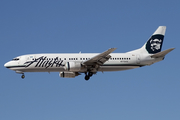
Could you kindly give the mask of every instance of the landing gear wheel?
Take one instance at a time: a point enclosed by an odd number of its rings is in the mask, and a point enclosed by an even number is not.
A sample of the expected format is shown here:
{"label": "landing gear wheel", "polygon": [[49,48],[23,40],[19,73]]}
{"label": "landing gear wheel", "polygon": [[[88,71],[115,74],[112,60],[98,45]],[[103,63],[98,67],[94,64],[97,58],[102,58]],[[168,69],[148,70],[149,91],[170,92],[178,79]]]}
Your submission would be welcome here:
{"label": "landing gear wheel", "polygon": [[89,80],[91,76],[92,77],[93,76],[93,72],[89,72],[87,73],[86,71],[85,76],[85,80]]}
{"label": "landing gear wheel", "polygon": [[93,74],[92,72],[89,72],[88,75],[89,76],[91,77]]}
{"label": "landing gear wheel", "polygon": [[23,80],[25,77],[24,73],[21,77]]}
{"label": "landing gear wheel", "polygon": [[85,76],[85,80],[89,80],[90,77],[87,75]]}

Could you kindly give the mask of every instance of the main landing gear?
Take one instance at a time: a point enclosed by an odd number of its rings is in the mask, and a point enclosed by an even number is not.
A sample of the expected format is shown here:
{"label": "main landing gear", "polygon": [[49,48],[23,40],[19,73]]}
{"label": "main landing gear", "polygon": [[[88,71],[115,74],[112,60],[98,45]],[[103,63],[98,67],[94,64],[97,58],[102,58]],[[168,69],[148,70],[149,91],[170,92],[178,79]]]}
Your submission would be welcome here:
{"label": "main landing gear", "polygon": [[87,72],[89,73],[85,73],[85,80],[89,80],[90,78],[93,74],[92,72]]}

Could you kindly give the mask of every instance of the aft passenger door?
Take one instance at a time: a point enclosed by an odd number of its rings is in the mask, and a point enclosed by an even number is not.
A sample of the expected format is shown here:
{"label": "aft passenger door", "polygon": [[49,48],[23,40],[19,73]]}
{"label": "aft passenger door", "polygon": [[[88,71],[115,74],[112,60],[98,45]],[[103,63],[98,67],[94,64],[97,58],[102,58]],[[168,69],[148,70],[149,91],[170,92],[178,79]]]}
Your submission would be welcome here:
{"label": "aft passenger door", "polygon": [[141,59],[139,54],[137,54],[136,57],[137,64],[140,64]]}

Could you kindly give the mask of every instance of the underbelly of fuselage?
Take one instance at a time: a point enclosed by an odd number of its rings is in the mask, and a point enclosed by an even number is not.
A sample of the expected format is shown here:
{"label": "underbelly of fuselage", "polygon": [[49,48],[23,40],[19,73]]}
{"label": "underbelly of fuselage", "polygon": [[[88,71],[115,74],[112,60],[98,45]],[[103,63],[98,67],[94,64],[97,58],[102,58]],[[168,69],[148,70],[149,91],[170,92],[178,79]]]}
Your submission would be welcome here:
{"label": "underbelly of fuselage", "polygon": [[[32,68],[26,67],[11,67],[13,68],[9,68],[15,71],[28,72],[55,72],[68,71],[63,68],[65,67],[57,67],[59,68],[55,67],[48,68],[42,67],[30,67]],[[124,66],[100,66],[97,71],[97,72],[100,71],[104,72],[109,71],[121,71],[125,70],[132,69],[140,67],[141,66],[136,65],[136,66],[131,65],[133,66],[126,66],[122,65]],[[74,72],[87,72],[87,70],[83,69],[84,70],[76,71],[71,71]]]}

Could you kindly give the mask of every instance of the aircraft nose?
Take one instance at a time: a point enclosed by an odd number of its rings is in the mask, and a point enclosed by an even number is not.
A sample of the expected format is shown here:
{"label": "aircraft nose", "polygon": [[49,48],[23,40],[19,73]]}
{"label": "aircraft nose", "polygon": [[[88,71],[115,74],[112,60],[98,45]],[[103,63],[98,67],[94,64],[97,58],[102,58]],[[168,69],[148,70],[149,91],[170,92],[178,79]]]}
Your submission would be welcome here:
{"label": "aircraft nose", "polygon": [[8,68],[9,64],[9,62],[8,62],[4,64],[4,67]]}

